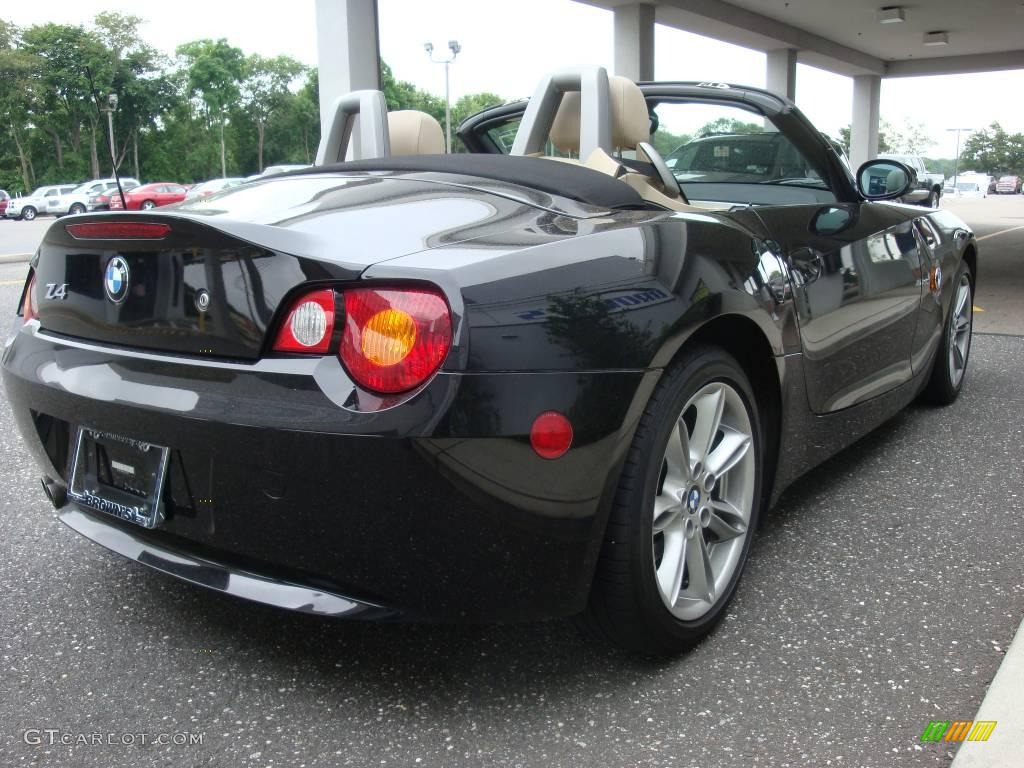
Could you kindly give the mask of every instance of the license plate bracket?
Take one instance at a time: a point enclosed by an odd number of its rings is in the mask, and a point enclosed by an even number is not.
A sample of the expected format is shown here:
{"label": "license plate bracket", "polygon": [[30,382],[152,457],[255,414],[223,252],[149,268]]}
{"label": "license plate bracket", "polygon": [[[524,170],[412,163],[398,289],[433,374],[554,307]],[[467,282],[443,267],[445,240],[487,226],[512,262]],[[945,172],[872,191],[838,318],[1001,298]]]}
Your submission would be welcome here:
{"label": "license plate bracket", "polygon": [[87,427],[78,427],[73,438],[74,448],[69,469],[68,497],[79,505],[102,512],[150,529],[160,524],[164,518],[164,508],[161,498],[169,460],[169,448]]}

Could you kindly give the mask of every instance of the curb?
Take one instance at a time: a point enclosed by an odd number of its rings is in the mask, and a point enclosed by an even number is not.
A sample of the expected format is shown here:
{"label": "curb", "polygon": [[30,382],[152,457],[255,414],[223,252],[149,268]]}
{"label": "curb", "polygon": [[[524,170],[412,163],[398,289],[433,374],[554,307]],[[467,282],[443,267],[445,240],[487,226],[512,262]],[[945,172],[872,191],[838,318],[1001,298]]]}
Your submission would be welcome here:
{"label": "curb", "polygon": [[982,742],[963,741],[950,768],[1002,768],[1013,765],[1020,765],[1021,747],[1024,742],[1024,710],[1021,706],[1021,693],[1024,689],[1024,622],[1021,623],[975,717],[975,721],[998,721],[988,741]]}
{"label": "curb", "polygon": [[31,253],[17,253],[13,254],[0,254],[0,264],[17,263],[26,263],[31,259],[32,255]]}

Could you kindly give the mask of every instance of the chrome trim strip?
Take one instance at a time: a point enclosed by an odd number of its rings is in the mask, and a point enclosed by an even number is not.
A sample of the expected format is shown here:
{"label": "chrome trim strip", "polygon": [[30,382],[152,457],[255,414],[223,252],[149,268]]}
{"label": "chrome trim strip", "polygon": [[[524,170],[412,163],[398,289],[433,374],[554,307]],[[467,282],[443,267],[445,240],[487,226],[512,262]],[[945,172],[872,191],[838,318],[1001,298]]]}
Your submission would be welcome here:
{"label": "chrome trim strip", "polygon": [[320,358],[263,358],[251,363],[235,363],[218,360],[206,359],[168,353],[154,353],[122,348],[110,345],[90,343],[52,335],[41,329],[38,321],[30,321],[25,323],[22,330],[31,333],[35,337],[56,345],[108,354],[113,356],[147,360],[193,367],[203,367],[263,373],[285,373],[293,375],[312,375]]}
{"label": "chrome trim strip", "polygon": [[327,592],[234,569],[222,564],[158,546],[131,532],[68,504],[58,511],[58,519],[73,530],[94,542],[116,553],[154,569],[194,584],[258,603],[321,616],[368,619],[392,618],[398,614],[394,610]]}

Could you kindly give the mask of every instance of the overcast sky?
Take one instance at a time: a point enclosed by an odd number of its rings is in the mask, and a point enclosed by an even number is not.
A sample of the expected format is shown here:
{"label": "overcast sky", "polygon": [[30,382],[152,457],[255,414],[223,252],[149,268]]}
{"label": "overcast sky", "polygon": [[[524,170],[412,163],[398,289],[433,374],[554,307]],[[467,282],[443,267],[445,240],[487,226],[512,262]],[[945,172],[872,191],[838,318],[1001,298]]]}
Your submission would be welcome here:
{"label": "overcast sky", "polygon": [[[382,56],[400,79],[410,80],[423,89],[444,95],[443,67],[429,63],[422,44],[430,39],[443,52],[449,39],[458,39],[464,48],[451,70],[453,100],[467,92],[490,91],[507,98],[528,96],[544,73],[559,67],[584,64],[612,65],[612,13],[566,0],[517,0],[513,3],[491,3],[480,0],[379,0]],[[247,53],[288,54],[310,65],[316,65],[315,0],[212,2],[208,0],[176,0],[164,3],[140,3],[135,0],[77,0],[73,3],[24,2],[5,5],[0,16],[23,26],[39,22],[87,23],[102,9],[133,13],[146,19],[141,35],[155,47],[170,53],[179,43],[203,37],[224,37]],[[954,138],[946,127],[985,127],[995,119],[1012,132],[1024,131],[1024,70],[989,74],[883,80],[881,116],[899,128],[907,121],[923,125],[936,142],[927,154],[950,157],[954,154]],[[656,26],[655,78],[663,79],[723,81],[764,87],[764,54],[663,27]],[[802,65],[798,66],[796,102],[818,127],[834,135],[851,120],[852,80]]]}

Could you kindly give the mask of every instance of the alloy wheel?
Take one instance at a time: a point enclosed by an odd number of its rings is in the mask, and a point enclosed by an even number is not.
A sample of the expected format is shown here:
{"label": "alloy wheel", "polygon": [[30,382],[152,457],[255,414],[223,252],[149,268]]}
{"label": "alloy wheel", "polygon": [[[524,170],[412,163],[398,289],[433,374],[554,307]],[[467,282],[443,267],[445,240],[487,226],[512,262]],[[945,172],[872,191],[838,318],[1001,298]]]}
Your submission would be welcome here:
{"label": "alloy wheel", "polygon": [[948,366],[950,381],[955,388],[959,386],[965,372],[971,342],[973,315],[972,289],[970,279],[967,274],[962,274],[954,296],[953,313],[948,331],[950,335]]}
{"label": "alloy wheel", "polygon": [[663,457],[661,477],[654,502],[652,531],[655,577],[662,602],[677,619],[696,620],[710,611],[729,584],[739,564],[748,533],[753,507],[756,469],[750,413],[737,389],[719,380],[702,387],[688,401],[677,418]]}

